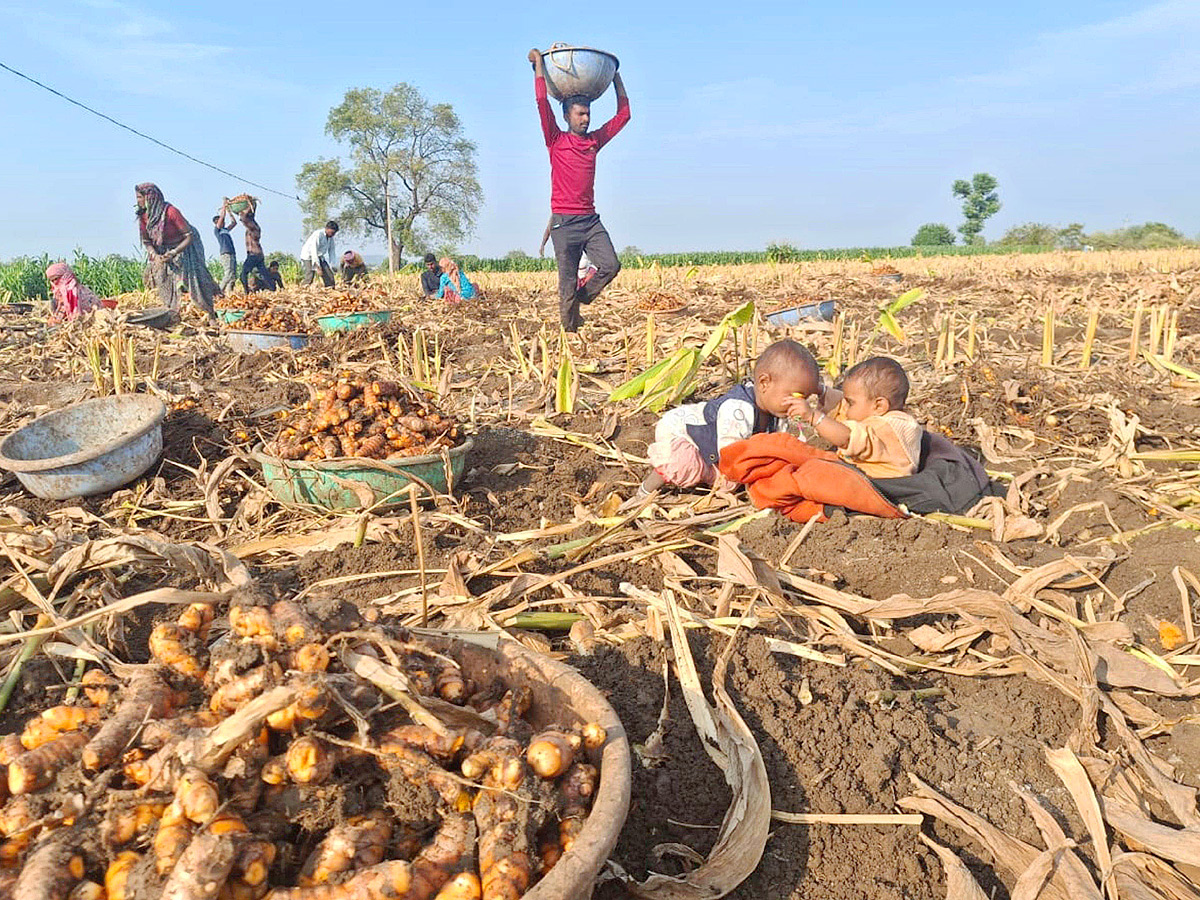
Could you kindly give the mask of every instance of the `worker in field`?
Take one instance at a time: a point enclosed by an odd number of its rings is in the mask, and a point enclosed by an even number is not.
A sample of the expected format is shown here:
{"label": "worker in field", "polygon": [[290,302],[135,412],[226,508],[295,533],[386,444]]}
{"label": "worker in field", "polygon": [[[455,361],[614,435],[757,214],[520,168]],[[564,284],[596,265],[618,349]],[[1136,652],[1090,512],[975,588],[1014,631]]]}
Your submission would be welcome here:
{"label": "worker in field", "polygon": [[246,256],[243,262],[241,273],[242,284],[247,293],[251,292],[248,283],[248,277],[251,272],[257,273],[258,290],[268,289],[274,291],[275,287],[274,281],[270,276],[266,266],[261,241],[262,230],[255,217],[256,208],[254,202],[249,202],[239,215],[244,231],[246,247]]}
{"label": "worker in field", "polygon": [[325,287],[333,287],[335,283],[333,259],[337,258],[334,237],[340,228],[336,221],[330,220],[321,228],[314,230],[305,241],[301,249],[300,260],[303,274],[302,283],[306,286],[311,284],[315,276],[319,272]]}
{"label": "worker in field", "polygon": [[[562,102],[563,115],[569,129],[564,132],[558,126],[548,101],[543,59],[540,50],[534,49],[527,54],[535,72],[535,94],[544,136],[549,153],[552,185],[550,235],[555,251],[558,274],[561,323],[566,332],[577,332],[583,321],[579,306],[592,302],[620,271],[620,263],[610,238],[595,210],[594,193],[596,155],[630,120],[629,102],[620,73],[615,75],[613,83],[617,98],[617,114],[597,130],[590,132],[590,101],[583,96],[569,97]],[[578,273],[580,258],[585,252],[597,270],[580,286]]]}
{"label": "worker in field", "polygon": [[427,298],[436,296],[439,290],[442,271],[434,254],[428,251],[424,256],[425,269],[422,271],[420,279],[422,294]]}
{"label": "worker in field", "polygon": [[179,306],[179,281],[184,282],[190,300],[203,310],[211,322],[217,322],[212,299],[223,294],[207,268],[199,231],[185,219],[176,207],[166,201],[160,189],[151,182],[136,185],[136,214],[141,242],[147,253],[151,279],[164,306],[176,312]]}
{"label": "worker in field", "polygon": [[236,249],[231,236],[231,229],[236,225],[236,221],[230,213],[227,202],[222,208],[219,214],[213,217],[214,233],[218,243],[218,251],[224,274],[220,287],[223,294],[230,294],[237,283],[237,266]]}

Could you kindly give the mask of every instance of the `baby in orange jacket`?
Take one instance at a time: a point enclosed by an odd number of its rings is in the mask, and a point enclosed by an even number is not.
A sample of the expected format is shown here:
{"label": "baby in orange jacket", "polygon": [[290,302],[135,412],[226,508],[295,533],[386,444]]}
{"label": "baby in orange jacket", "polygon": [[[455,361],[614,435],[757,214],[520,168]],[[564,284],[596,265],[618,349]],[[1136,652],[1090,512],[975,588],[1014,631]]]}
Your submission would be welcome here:
{"label": "baby in orange jacket", "polygon": [[814,409],[804,397],[793,397],[789,409],[789,414],[811,424],[818,434],[838,448],[839,455],[869,477],[882,479],[909,476],[916,472],[920,463],[923,428],[905,409],[909,387],[907,375],[897,361],[884,357],[873,357],[854,366],[844,375],[841,391],[829,388],[819,408]]}

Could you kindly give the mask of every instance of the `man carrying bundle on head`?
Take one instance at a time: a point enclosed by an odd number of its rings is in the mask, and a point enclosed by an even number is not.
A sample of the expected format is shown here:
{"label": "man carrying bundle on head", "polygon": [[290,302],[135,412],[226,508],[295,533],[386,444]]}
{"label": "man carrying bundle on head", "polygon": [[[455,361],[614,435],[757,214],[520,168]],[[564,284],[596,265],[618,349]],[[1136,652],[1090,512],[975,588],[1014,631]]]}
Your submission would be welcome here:
{"label": "man carrying bundle on head", "polygon": [[[535,94],[544,136],[550,157],[552,185],[550,235],[554,246],[558,272],[561,322],[566,331],[575,333],[583,322],[579,305],[591,303],[620,271],[620,263],[610,238],[595,210],[594,195],[596,155],[630,120],[629,102],[620,74],[615,75],[613,83],[617,98],[617,111],[613,118],[595,131],[590,131],[590,100],[583,96],[567,97],[562,103],[563,114],[568,126],[566,133],[558,127],[548,100],[542,52],[534,48],[528,55],[535,72]],[[582,285],[578,284],[578,269],[581,255],[585,252],[598,271]]]}

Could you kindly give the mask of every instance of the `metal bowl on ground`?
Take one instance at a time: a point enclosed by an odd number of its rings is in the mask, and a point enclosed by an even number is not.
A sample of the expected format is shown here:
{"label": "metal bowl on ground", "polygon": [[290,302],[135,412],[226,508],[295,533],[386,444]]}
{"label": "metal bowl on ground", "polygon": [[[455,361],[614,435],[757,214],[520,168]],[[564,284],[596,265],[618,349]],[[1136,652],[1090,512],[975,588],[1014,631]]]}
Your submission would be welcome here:
{"label": "metal bowl on ground", "polygon": [[131,324],[144,326],[160,330],[167,330],[173,325],[177,318],[177,313],[166,307],[152,307],[130,316],[127,321]]}
{"label": "metal bowl on ground", "polygon": [[875,276],[880,282],[890,282],[897,283],[902,281],[904,277],[902,273],[897,272],[895,273],[882,273]]}
{"label": "metal bowl on ground", "polygon": [[[284,460],[256,448],[251,455],[262,467],[266,486],[276,498],[286,503],[309,505],[331,510],[387,506],[408,501],[410,484],[423,483],[435,492],[446,493],[449,488],[446,469],[449,465],[449,480],[456,483],[462,476],[473,441],[469,440],[447,451],[445,459],[441,454],[430,454],[389,461],[350,457],[314,462]],[[423,487],[417,496],[424,496],[428,493]]]}
{"label": "metal bowl on ground", "polygon": [[246,354],[278,348],[284,348],[295,350],[305,347],[308,342],[308,334],[235,330],[229,330],[224,333],[227,341],[235,351]]}
{"label": "metal bowl on ground", "polygon": [[24,488],[39,498],[58,500],[106,493],[133,480],[145,472],[162,453],[162,424],[167,409],[157,398],[142,394],[128,394],[84,401],[42,416],[0,441],[0,467],[14,472]]}
{"label": "metal bowl on ground", "polygon": [[617,841],[628,812],[631,788],[631,763],[629,743],[621,722],[601,692],[576,670],[546,656],[532,652],[512,640],[494,635],[463,633],[460,640],[423,634],[421,638],[459,662],[465,676],[478,684],[490,684],[496,677],[509,687],[528,685],[533,700],[527,717],[536,730],[555,725],[570,727],[596,721],[606,729],[607,738],[598,755],[591,755],[588,761],[599,768],[600,778],[590,813],[573,845],[538,883],[523,895],[524,900],[590,900],[595,880]]}
{"label": "metal bowl on ground", "polygon": [[832,321],[835,315],[835,301],[827,300],[816,303],[807,304],[775,311],[765,316],[766,322],[771,325],[798,325],[802,320],[815,321]]}
{"label": "metal bowl on ground", "polygon": [[560,102],[569,97],[581,95],[592,101],[601,96],[610,86],[619,67],[619,61],[614,54],[592,48],[554,43],[550,49],[542,53],[548,93]]}
{"label": "metal bowl on ground", "polygon": [[375,310],[358,312],[323,315],[317,317],[317,323],[323,333],[328,334],[352,331],[363,326],[373,324],[385,324],[393,318],[394,310]]}

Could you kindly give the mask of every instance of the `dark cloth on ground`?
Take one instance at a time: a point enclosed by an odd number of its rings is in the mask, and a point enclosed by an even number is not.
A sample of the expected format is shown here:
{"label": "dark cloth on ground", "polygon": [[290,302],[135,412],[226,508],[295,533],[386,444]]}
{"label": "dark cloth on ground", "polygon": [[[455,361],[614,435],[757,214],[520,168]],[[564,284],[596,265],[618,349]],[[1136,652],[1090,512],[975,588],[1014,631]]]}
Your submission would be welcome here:
{"label": "dark cloth on ground", "polygon": [[968,453],[941,435],[926,431],[922,437],[920,468],[914,475],[904,477],[871,479],[877,489],[894,504],[902,505],[912,513],[944,512],[962,513],[974,506],[983,496],[1004,496],[1005,488],[989,480],[982,465]]}
{"label": "dark cloth on ground", "polygon": [[[583,320],[580,310],[581,304],[590,304],[619,273],[621,265],[609,235],[596,213],[585,215],[551,215],[551,232],[558,272],[561,324],[569,332],[577,331]],[[581,288],[578,283],[578,269],[581,256],[585,252],[598,270]]]}

